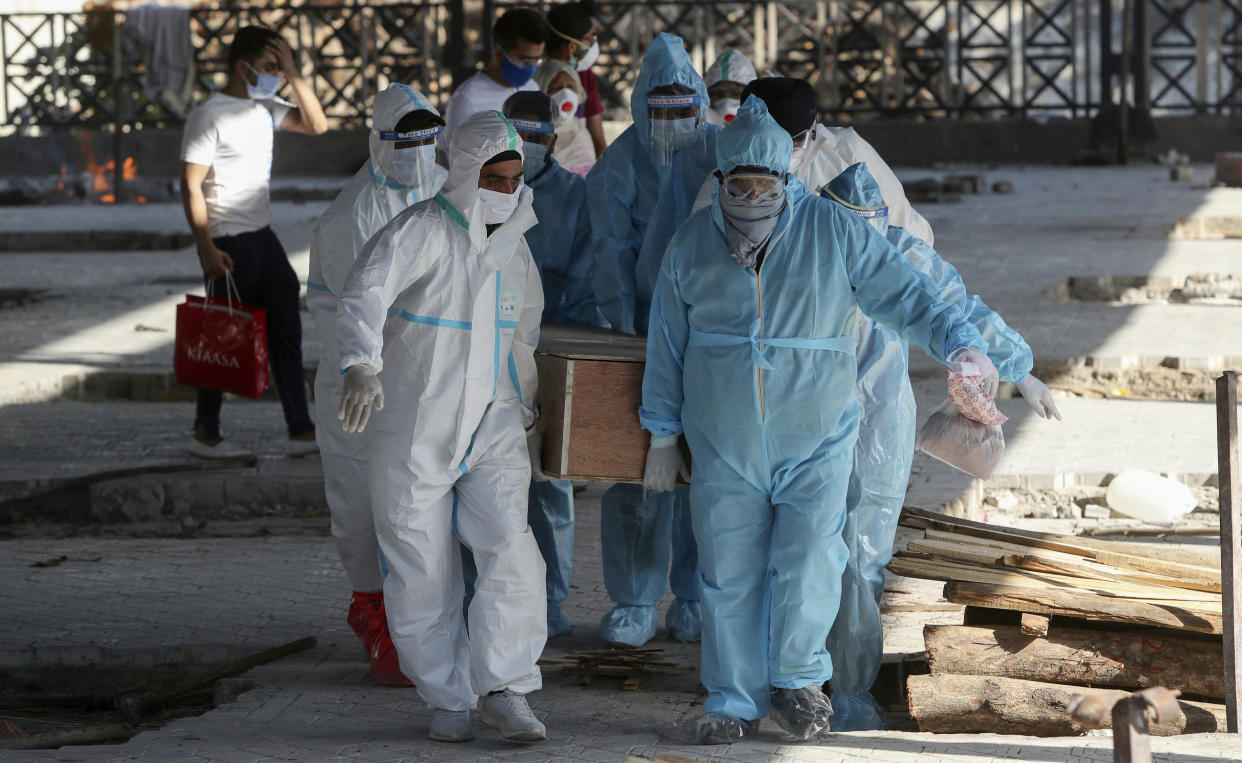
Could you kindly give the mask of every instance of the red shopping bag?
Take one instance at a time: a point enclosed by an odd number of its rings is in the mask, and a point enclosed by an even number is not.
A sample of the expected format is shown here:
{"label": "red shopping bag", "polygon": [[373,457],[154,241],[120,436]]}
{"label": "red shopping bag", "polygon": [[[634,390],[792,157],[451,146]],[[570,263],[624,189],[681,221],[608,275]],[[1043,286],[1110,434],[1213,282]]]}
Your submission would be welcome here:
{"label": "red shopping bag", "polygon": [[185,302],[177,306],[174,369],[178,383],[218,390],[255,398],[259,397],[269,386],[268,354],[265,311],[234,299],[206,296],[187,295]]}

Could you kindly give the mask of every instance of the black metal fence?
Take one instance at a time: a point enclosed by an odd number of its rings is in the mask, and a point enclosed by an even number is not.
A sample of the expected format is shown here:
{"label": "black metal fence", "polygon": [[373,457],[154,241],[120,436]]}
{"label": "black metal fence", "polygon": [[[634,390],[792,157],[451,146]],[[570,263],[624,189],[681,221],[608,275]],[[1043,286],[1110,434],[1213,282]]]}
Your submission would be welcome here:
{"label": "black metal fence", "polygon": [[[1125,67],[1122,0],[786,0],[782,2],[723,2],[691,0],[655,4],[626,0],[601,4],[602,53],[596,68],[614,107],[623,107],[650,39],[661,30],[681,34],[701,71],[725,48],[740,48],[762,70],[808,78],[817,89],[823,114],[830,119],[862,119],[886,116],[934,118],[1084,117],[1119,99],[1119,75]],[[463,0],[434,0],[386,5],[310,4],[291,7],[196,9],[189,16],[199,98],[222,83],[227,42],[238,27],[256,22],[277,29],[299,54],[334,126],[364,124],[370,96],[393,80],[414,84],[440,105],[446,104],[454,79],[474,64],[497,2],[469,12]],[[0,15],[0,123],[12,126],[116,125],[120,127],[174,126],[181,120],[175,107],[143,87],[144,61],[124,37],[125,15],[108,10],[68,14],[38,13]],[[1135,0],[1129,55],[1136,105],[1156,114],[1242,114],[1242,0]]]}

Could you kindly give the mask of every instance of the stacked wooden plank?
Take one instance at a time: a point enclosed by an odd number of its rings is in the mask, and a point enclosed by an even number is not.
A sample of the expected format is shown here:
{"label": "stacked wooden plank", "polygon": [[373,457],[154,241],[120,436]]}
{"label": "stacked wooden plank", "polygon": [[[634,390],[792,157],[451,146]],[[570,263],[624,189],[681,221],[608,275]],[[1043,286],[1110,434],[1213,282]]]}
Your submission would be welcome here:
{"label": "stacked wooden plank", "polygon": [[1079,734],[1085,730],[1071,719],[1066,709],[1072,694],[1116,694],[1157,685],[1182,691],[1184,719],[1152,729],[1157,735],[1224,730],[1224,705],[1207,702],[1224,698],[1220,561],[1214,553],[1143,544],[1066,536],[995,526],[907,508],[900,519],[903,526],[924,530],[926,536],[895,555],[888,569],[901,576],[945,581],[944,599],[967,607],[965,626],[926,626],[924,635],[931,675],[910,676],[907,687],[911,713],[924,731],[1017,733],[1041,735]]}

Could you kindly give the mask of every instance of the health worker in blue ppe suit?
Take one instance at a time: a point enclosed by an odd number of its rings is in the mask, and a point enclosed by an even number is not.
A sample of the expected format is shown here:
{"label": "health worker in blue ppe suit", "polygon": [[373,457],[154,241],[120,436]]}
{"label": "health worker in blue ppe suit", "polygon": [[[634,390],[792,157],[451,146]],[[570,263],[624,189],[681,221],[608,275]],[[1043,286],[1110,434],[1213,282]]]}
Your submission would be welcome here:
{"label": "health worker in blue ppe suit", "polygon": [[699,556],[703,619],[702,682],[708,691],[704,715],[684,726],[693,742],[733,742],[757,731],[760,718],[769,714],[793,736],[806,740],[828,729],[832,708],[819,687],[832,678],[833,664],[824,645],[837,612],[848,551],[842,537],[846,494],[858,424],[854,327],[859,307],[941,361],[966,358],[992,373],[986,342],[956,306],[943,300],[932,283],[870,226],[838,205],[811,194],[789,172],[793,141],[753,96],[720,134],[717,153],[720,189],[713,205],[694,214],[672,238],[662,265],[652,307],[640,421],[653,437],[646,463],[656,489],[669,489],[682,464],[670,439],[684,433],[692,453],[691,506]]}
{"label": "health worker in blue ppe suit", "polygon": [[[373,98],[369,158],[315,224],[311,240],[306,302],[318,333],[321,351],[315,382],[315,403],[318,421],[331,422],[338,411],[342,381],[336,335],[337,296],[359,252],[375,232],[409,206],[434,196],[448,173],[435,163],[436,141],[445,121],[420,92],[402,84],[393,84]],[[382,684],[410,685],[397,666],[397,654],[388,631],[383,596],[384,581],[367,485],[366,436],[349,435],[335,425],[315,429],[322,458],[334,542],[353,590],[347,620],[368,652],[371,672]]]}
{"label": "health worker in blue ppe suit", "polygon": [[[553,99],[544,92],[519,92],[507,98],[503,109],[523,140],[523,170],[525,183],[533,191],[533,208],[539,222],[524,234],[540,274],[544,295],[543,322],[602,325],[595,306],[590,278],[592,267],[591,238],[584,179],[560,166],[552,156],[558,138],[555,129],[557,107]],[[569,633],[571,622],[559,607],[568,595],[573,563],[574,522],[573,484],[567,480],[550,480],[537,469],[531,475],[529,522],[546,565],[548,637]],[[532,443],[532,465],[540,459],[538,439]]]}
{"label": "health worker in blue ppe suit", "polygon": [[[860,408],[859,434],[847,498],[847,520],[844,536],[850,555],[843,581],[842,605],[828,645],[836,667],[832,683],[833,727],[839,731],[883,728],[885,719],[868,692],[879,670],[884,650],[878,600],[883,590],[883,569],[889,559],[912,465],[916,416],[913,392],[908,379],[908,348],[893,331],[860,314],[856,326],[859,343],[857,392]],[[853,199],[850,209],[883,231],[913,266],[939,284],[942,296],[959,304],[992,347],[988,353],[1006,380],[1020,381],[1027,399],[1041,416],[1052,401],[1046,387],[1032,376],[1021,377],[1031,366],[1030,350],[1022,339],[976,297],[968,295],[956,270],[931,249],[932,229],[925,219],[909,204],[899,180],[874,149],[851,128],[828,128],[815,123],[817,112],[813,89],[805,80],[776,77],[752,81],[745,91],[762,99],[772,115],[795,142],[791,171],[808,189],[818,189],[831,182],[839,200]],[[711,204],[714,186],[701,191],[695,206]]]}
{"label": "health worker in blue ppe suit", "polygon": [[[841,605],[827,643],[835,667],[831,687],[834,731],[886,728],[884,712],[869,694],[883,658],[883,633],[880,609],[885,567],[891,557],[898,522],[910,476],[917,423],[914,394],[908,375],[909,346],[897,333],[860,313],[855,328],[858,370],[856,392],[860,413],[859,433],[847,493],[847,516],[843,536],[851,554],[843,575]],[[927,243],[899,227],[888,226],[888,205],[866,164],[859,161],[824,186],[820,194],[865,219],[903,253],[910,265],[934,282],[942,298],[956,305],[983,337],[1000,380],[1017,383],[1029,405],[1042,417],[1059,414],[1045,386],[1029,373],[1033,363],[1032,352],[1022,337],[975,295],[969,294],[957,271]]]}
{"label": "health worker in blue ppe suit", "polygon": [[[588,204],[596,254],[594,280],[597,305],[613,330],[645,336],[652,293],[668,241],[690,214],[697,188],[715,167],[716,137],[720,128],[706,123],[707,91],[679,37],[661,33],[646,52],[630,103],[634,123],[607,148],[587,177]],[[601,524],[605,585],[616,607],[601,620],[601,635],[608,642],[639,647],[653,637],[659,622],[655,606],[664,595],[666,576],[676,598],[665,619],[673,637],[684,642],[700,640],[699,596],[694,541],[689,519],[688,492],[684,487],[669,494],[655,494],[638,485],[615,485],[603,495]]]}

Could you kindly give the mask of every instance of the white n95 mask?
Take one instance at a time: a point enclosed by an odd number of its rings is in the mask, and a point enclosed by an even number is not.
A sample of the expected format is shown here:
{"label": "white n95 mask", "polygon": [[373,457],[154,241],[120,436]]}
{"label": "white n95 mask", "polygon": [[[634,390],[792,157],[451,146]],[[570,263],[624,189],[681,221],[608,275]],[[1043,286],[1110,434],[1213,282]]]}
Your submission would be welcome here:
{"label": "white n95 mask", "polygon": [[571,88],[563,88],[551,96],[556,106],[557,111],[556,122],[563,122],[575,116],[580,102],[577,93]]}
{"label": "white n95 mask", "polygon": [[492,225],[506,222],[512,215],[516,209],[520,198],[520,188],[509,194],[502,193],[480,188],[478,192],[478,199],[485,204],[485,224]]}

